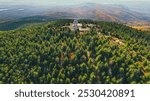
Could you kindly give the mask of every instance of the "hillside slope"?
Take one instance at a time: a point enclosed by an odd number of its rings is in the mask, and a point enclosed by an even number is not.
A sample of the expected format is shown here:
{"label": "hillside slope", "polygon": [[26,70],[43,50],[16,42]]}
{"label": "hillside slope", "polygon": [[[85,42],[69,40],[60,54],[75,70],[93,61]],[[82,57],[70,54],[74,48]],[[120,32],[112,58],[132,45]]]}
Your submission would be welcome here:
{"label": "hillside slope", "polygon": [[82,20],[78,21],[83,25],[83,29],[87,27],[91,30],[83,31],[79,31],[75,34],[69,27],[73,20],[60,20],[56,21],[52,21],[46,24],[36,26],[28,27],[16,30],[10,31],[0,32],[0,83],[43,83],[47,84],[52,83],[97,83],[107,84],[114,83],[121,83],[125,84],[138,83],[150,83],[150,33],[143,32],[135,30],[126,26],[114,23],[103,22],[99,22],[87,20]]}
{"label": "hillside slope", "polygon": [[35,24],[39,24],[49,21],[55,20],[57,19],[55,18],[56,19],[52,18],[45,16],[31,16],[33,17],[28,17],[22,18],[15,20],[6,21],[0,22],[0,31],[5,31],[12,30],[23,27],[27,25]]}

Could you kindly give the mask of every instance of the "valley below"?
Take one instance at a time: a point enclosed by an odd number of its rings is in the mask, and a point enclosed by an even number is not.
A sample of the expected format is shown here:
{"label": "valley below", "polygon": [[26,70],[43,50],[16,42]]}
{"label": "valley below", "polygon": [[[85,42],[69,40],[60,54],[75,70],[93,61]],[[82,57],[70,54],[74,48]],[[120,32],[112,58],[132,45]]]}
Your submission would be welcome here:
{"label": "valley below", "polygon": [[17,6],[7,7],[7,5],[5,9],[5,5],[0,11],[1,14],[0,19],[0,30],[3,30],[2,26],[3,27],[9,27],[13,25],[15,26],[17,21],[18,26],[9,29],[14,29],[18,27],[27,23],[45,22],[47,21],[61,19],[76,19],[74,18],[83,19],[88,19],[97,21],[101,21],[114,22],[121,23],[136,29],[140,30],[149,31],[150,23],[150,14],[147,14],[131,10],[125,6],[120,5],[106,4],[86,3],[84,4],[73,5],[61,6],[41,7],[41,8],[34,6],[35,7],[27,6]]}

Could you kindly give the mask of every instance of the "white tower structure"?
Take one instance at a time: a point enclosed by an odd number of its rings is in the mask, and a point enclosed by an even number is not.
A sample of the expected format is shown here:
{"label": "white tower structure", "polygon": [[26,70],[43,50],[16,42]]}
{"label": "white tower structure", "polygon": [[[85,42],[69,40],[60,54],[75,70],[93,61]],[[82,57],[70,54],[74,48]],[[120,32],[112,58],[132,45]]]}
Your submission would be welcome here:
{"label": "white tower structure", "polygon": [[74,31],[77,31],[79,29],[78,24],[78,20],[76,18],[73,22]]}

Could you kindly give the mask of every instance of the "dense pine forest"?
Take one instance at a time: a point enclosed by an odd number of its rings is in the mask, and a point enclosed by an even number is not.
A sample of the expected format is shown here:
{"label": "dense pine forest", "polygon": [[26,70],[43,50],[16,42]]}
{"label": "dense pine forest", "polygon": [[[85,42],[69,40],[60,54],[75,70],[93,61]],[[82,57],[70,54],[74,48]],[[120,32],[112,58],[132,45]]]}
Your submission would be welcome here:
{"label": "dense pine forest", "polygon": [[17,84],[15,83],[24,84],[30,83],[39,84],[43,83],[46,84],[66,83],[68,84],[72,83],[74,84],[78,83],[85,84],[83,83],[90,84],[135,84],[139,83],[141,84],[150,83],[150,32],[144,32],[133,29],[124,25],[111,22],[106,22],[86,20],[78,20],[82,25],[82,29],[86,30],[79,30],[75,32],[69,27],[74,20],[57,20],[38,25],[33,25],[18,29],[14,30],[6,31],[0,31],[0,83],[11,84]]}

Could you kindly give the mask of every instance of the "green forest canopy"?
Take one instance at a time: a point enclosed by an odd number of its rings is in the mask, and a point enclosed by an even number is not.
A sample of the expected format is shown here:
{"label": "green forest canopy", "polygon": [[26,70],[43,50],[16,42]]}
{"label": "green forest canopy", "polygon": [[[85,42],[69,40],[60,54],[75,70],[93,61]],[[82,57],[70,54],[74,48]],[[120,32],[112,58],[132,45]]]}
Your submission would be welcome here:
{"label": "green forest canopy", "polygon": [[10,31],[1,31],[0,34],[0,83],[20,83],[43,83],[47,84],[52,83],[83,83],[89,83],[87,84],[96,83],[108,84],[112,83],[116,84],[121,83],[125,84],[140,83],[150,83],[150,32],[145,32],[139,31],[120,24],[109,22],[102,22],[87,20],[80,20],[79,22],[86,26],[90,24],[96,25],[91,27],[90,26],[90,31],[84,32],[79,32],[75,33],[67,27],[74,20],[59,20],[57,21],[52,21],[45,24],[34,26],[36,25],[23,28]]}

